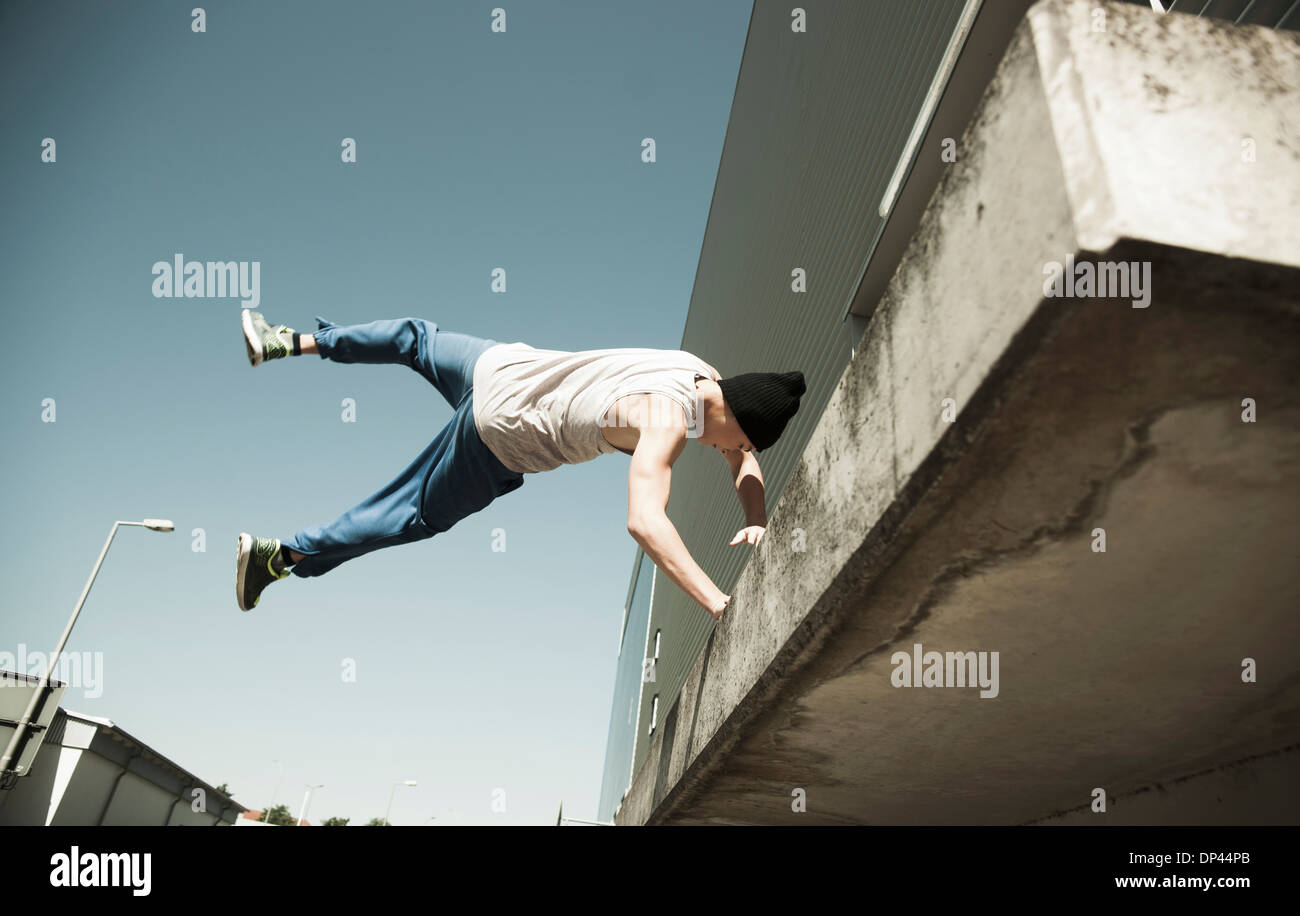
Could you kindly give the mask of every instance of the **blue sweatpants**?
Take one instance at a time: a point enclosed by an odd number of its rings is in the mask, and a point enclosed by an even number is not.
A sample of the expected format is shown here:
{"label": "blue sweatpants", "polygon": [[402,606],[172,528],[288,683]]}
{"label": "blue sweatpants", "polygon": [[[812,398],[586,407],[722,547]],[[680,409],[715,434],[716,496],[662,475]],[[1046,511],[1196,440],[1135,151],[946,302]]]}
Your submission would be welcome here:
{"label": "blue sweatpants", "polygon": [[320,329],[314,334],[321,358],[343,363],[398,363],[411,367],[428,380],[455,410],[453,417],[416,459],[388,485],[329,524],[304,528],[281,544],[306,556],[291,569],[299,577],[319,576],[347,560],[378,549],[432,537],[522,485],[524,476],[507,468],[480,440],[473,419],[473,368],[482,352],[499,341],[443,330],[433,322],[416,318],[388,319],[340,327],[316,315]]}

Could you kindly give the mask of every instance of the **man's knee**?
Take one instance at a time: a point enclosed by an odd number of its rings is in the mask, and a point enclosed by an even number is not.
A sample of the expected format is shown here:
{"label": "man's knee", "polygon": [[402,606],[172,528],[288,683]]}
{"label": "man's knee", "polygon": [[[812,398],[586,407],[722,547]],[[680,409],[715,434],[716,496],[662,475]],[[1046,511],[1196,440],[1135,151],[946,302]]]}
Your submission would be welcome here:
{"label": "man's knee", "polygon": [[432,349],[438,328],[434,322],[414,317],[403,318],[403,336],[408,342],[404,349],[409,366],[422,374],[432,382],[434,378],[432,362]]}
{"label": "man's knee", "polygon": [[427,539],[447,529],[435,526],[433,519],[426,515],[421,515],[407,526],[406,535],[411,541]]}

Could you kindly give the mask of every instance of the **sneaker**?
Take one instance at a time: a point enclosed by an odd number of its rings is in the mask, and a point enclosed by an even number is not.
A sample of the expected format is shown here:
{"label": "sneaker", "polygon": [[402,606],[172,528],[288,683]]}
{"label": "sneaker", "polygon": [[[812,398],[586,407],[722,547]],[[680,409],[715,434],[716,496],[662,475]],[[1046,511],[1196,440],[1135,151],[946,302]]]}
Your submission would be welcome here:
{"label": "sneaker", "polygon": [[241,322],[249,361],[255,367],[265,360],[288,356],[292,350],[294,330],[285,325],[271,326],[259,312],[246,308],[242,309]]}
{"label": "sneaker", "polygon": [[277,539],[254,537],[247,533],[241,533],[238,538],[237,567],[237,600],[241,610],[247,611],[256,606],[263,589],[272,582],[291,574],[280,553],[281,542]]}

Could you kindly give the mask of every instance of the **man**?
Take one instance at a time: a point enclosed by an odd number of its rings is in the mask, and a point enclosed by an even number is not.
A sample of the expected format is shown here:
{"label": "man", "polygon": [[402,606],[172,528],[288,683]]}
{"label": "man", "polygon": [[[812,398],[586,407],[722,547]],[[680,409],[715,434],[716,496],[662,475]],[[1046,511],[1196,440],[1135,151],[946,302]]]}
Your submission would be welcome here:
{"label": "man", "polygon": [[802,373],[750,373],[724,379],[708,364],[685,351],[631,348],[565,352],[459,334],[419,318],[389,319],[342,327],[317,316],[319,331],[303,335],[284,325],[272,326],[257,312],[245,308],[240,318],[249,361],[255,367],[268,360],[313,353],[340,363],[399,363],[413,368],[438,389],[456,413],[408,468],[376,494],[328,524],[304,529],[285,540],[238,535],[237,600],[242,611],[256,606],[263,588],[293,572],[301,577],[319,576],[349,559],[377,549],[431,537],[522,485],[525,475],[619,451],[630,455],[628,531],[661,570],[717,620],[730,600],[695,563],[666,514],[672,466],[690,437],[719,451],[727,461],[748,524],[730,542],[758,544],[766,525],[762,475],[754,454],[776,442],[806,389]]}

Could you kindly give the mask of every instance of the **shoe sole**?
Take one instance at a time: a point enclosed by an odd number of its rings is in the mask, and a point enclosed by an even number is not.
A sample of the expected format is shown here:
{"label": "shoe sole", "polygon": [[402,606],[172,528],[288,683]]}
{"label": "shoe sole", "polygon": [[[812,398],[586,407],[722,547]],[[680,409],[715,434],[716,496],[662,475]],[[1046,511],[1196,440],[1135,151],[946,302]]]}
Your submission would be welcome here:
{"label": "shoe sole", "polygon": [[256,333],[251,315],[252,310],[245,308],[242,312],[241,322],[249,358],[252,365],[256,367],[263,361],[262,354],[262,342]]}
{"label": "shoe sole", "polygon": [[251,607],[244,607],[244,589],[247,571],[250,563],[253,544],[253,539],[251,535],[240,533],[238,540],[237,563],[237,603],[242,611],[250,611]]}

